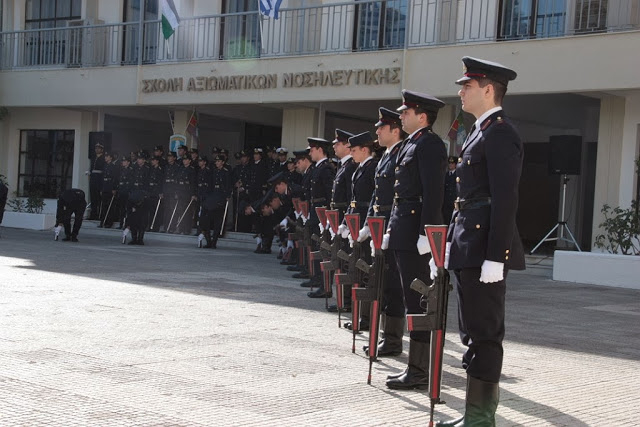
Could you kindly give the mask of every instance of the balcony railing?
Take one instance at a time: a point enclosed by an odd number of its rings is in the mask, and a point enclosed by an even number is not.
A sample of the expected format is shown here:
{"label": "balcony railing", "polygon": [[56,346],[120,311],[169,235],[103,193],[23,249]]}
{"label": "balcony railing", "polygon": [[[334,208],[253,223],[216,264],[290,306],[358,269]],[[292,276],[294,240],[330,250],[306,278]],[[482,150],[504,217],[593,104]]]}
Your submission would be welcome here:
{"label": "balcony railing", "polygon": [[0,69],[115,66],[175,62],[208,61],[243,58],[288,56],[395,49],[523,39],[561,37],[600,32],[640,30],[640,0],[360,0],[314,7],[282,9],[278,20],[263,17],[256,12],[235,13],[182,19],[176,33],[167,40],[163,38],[159,20],[143,22],[141,37],[139,22],[95,25],[74,21],[68,27],[0,33]]}

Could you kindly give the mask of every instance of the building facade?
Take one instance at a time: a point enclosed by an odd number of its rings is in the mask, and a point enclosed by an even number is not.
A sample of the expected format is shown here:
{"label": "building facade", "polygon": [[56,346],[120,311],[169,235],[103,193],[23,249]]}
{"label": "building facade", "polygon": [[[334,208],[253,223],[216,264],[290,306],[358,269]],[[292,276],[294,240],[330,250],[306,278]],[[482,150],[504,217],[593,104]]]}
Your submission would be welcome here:
{"label": "building facade", "polygon": [[[562,206],[562,176],[549,169],[550,152],[566,141],[569,155],[580,166],[568,176],[565,218],[583,250],[590,250],[602,218],[600,210],[603,205],[628,207],[638,189],[635,163],[640,147],[640,84],[636,76],[640,65],[640,0],[461,0],[284,0],[277,20],[259,14],[257,0],[174,0],[181,22],[171,37],[164,39],[158,0],[0,0],[1,20],[0,57],[0,173],[6,176],[11,190],[22,196],[36,187],[51,199],[63,188],[77,187],[89,190],[86,172],[90,167],[90,138],[108,136],[109,148],[122,154],[163,144],[168,149],[171,134],[185,134],[191,146],[208,155],[213,145],[234,151],[264,145],[284,146],[292,150],[306,146],[306,136],[331,137],[336,126],[357,133],[374,129],[378,107],[397,108],[402,88],[427,92],[447,102],[434,127],[444,140],[460,109],[455,80],[462,72],[461,57],[467,55],[494,60],[516,69],[519,78],[510,85],[504,109],[516,123],[525,143],[525,163],[522,175],[518,224],[524,240],[532,247],[558,220]],[[197,116],[197,139],[188,132],[188,123]],[[455,155],[457,145],[453,141],[448,150]],[[465,116],[467,129],[474,120]]]}

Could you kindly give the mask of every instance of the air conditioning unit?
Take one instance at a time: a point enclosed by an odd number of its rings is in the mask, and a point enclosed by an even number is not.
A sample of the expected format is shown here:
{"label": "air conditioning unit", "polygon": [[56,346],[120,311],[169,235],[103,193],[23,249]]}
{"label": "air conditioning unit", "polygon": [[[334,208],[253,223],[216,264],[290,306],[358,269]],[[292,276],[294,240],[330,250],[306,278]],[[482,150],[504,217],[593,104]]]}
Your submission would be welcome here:
{"label": "air conditioning unit", "polygon": [[94,26],[104,24],[104,20],[84,19],[82,20],[71,20],[67,21],[67,42],[65,48],[66,61],[67,67],[71,68],[101,66],[106,65],[108,34],[110,27]]}

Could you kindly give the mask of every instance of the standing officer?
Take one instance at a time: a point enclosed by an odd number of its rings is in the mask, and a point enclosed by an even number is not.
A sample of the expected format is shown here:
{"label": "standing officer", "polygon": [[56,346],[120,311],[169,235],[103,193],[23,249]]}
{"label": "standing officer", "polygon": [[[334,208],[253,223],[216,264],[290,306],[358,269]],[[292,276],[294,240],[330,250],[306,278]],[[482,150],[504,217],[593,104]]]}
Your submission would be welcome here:
{"label": "standing officer", "polygon": [[[176,233],[180,233],[187,235],[191,233],[193,212],[193,205],[197,197],[196,171],[191,165],[191,156],[185,155],[182,159],[182,167],[178,168],[177,185],[177,189],[178,205],[176,213],[178,216],[176,222]],[[178,220],[180,223],[178,227]]]}
{"label": "standing officer", "polygon": [[210,175],[210,179],[208,191],[202,195],[201,210],[201,227],[207,243],[205,247],[210,248],[216,248],[218,239],[222,231],[225,208],[231,195],[232,182],[230,171],[225,168],[225,160],[223,156],[217,155],[214,159],[215,166]]}
{"label": "standing officer", "polygon": [[[308,137],[308,148],[310,156],[315,165],[311,172],[309,194],[309,218],[306,225],[312,234],[319,230],[319,219],[315,207],[327,207],[331,200],[331,195],[335,171],[328,161],[329,148],[332,143],[322,138]],[[311,277],[309,281],[300,285],[304,287],[317,285],[318,287],[322,282],[322,276],[320,266],[320,260],[314,260],[314,277]],[[314,293],[307,293],[311,297],[325,297],[323,287],[323,294]],[[316,242],[312,242],[312,250],[317,251]]]}
{"label": "standing officer", "polygon": [[516,79],[516,72],[500,64],[464,56],[464,76],[455,82],[463,87],[459,91],[463,110],[474,115],[477,119],[464,143],[457,168],[458,198],[447,238],[450,243],[448,267],[455,272],[459,309],[459,329],[462,343],[468,347],[462,359],[467,373],[467,385],[465,415],[460,419],[447,423],[437,424],[443,426],[494,426],[499,396],[499,381],[502,370],[506,281],[507,271],[525,269],[524,252],[515,221],[518,202],[518,188],[523,159],[523,144],[513,124],[506,118],[501,106],[509,81]]}
{"label": "standing officer", "polygon": [[94,148],[95,154],[92,160],[91,169],[89,172],[90,178],[90,194],[91,210],[89,219],[93,220],[98,219],[100,215],[99,208],[101,200],[101,191],[105,161],[103,153],[104,151],[104,146],[100,143],[96,143]]}
{"label": "standing officer", "polygon": [[445,176],[445,184],[443,206],[442,210],[443,212],[443,219],[447,224],[451,219],[454,208],[454,203],[457,197],[456,179],[457,175],[456,172],[457,158],[451,155],[448,159],[448,170]]}
{"label": "standing officer", "polygon": [[123,156],[121,160],[121,167],[119,173],[119,178],[117,194],[119,213],[119,229],[123,229],[125,227],[126,211],[126,206],[130,191],[132,190],[133,184],[133,170],[130,165],[130,157]]}
{"label": "standing officer", "polygon": [[149,207],[149,186],[151,169],[147,162],[148,153],[142,150],[137,153],[136,163],[133,167],[133,186],[127,202],[127,224],[130,228],[132,239],[128,244],[137,245],[144,245],[143,240],[145,231],[147,226]]}
{"label": "standing officer", "polygon": [[236,154],[239,162],[233,169],[232,174],[235,190],[234,203],[235,225],[235,231],[242,232],[249,232],[251,229],[251,222],[249,218],[243,214],[240,205],[245,203],[249,203],[248,188],[250,180],[250,173],[251,167],[249,163],[249,155],[247,151],[243,150]]}
{"label": "standing officer", "polygon": [[164,160],[161,157],[155,156],[151,160],[151,165],[149,179],[149,208],[150,206],[148,221],[150,231],[157,232],[159,229],[162,222],[163,215],[163,210],[161,194],[163,194],[164,174],[164,169],[161,165]]}
{"label": "standing officer", "polygon": [[[87,205],[84,191],[74,188],[62,192],[59,197],[57,202],[56,223],[57,226],[64,225],[65,235],[64,241],[78,242],[77,237],[83,221],[83,216]],[[71,227],[71,216],[74,215],[74,221],[73,230]]]}
{"label": "standing officer", "polygon": [[[400,114],[380,106],[379,111],[379,121],[375,124],[379,145],[385,148],[375,172],[375,187],[368,211],[368,216],[383,216],[388,225],[393,203],[396,161],[401,144],[407,135],[402,129]],[[400,278],[392,251],[386,250],[385,255],[385,260],[387,264],[385,283],[382,305],[382,311],[385,315],[383,340],[378,345],[377,355],[381,357],[398,355],[402,353],[403,347],[402,341],[404,334],[405,306]],[[370,231],[366,223],[359,233],[358,241],[363,242],[370,236]],[[364,352],[369,352],[367,346]]]}
{"label": "standing officer", "polygon": [[198,165],[196,177],[197,187],[197,199],[194,203],[194,216],[197,226],[197,230],[196,234],[199,235],[201,230],[200,219],[200,215],[201,211],[200,206],[205,194],[210,191],[212,176],[212,172],[208,164],[208,160],[206,156],[198,157]]}
{"label": "standing officer", "polygon": [[167,164],[165,167],[164,180],[161,194],[160,195],[164,209],[163,213],[164,227],[164,232],[169,233],[171,226],[175,227],[180,214],[177,209],[178,201],[177,192],[178,188],[177,184],[178,180],[178,173],[181,167],[176,161],[176,154],[173,152],[169,152],[167,156]]}
{"label": "standing officer", "polygon": [[[425,312],[420,305],[420,294],[409,287],[415,277],[427,284],[431,284],[428,263],[430,250],[424,227],[427,224],[442,224],[442,206],[447,157],[444,144],[440,137],[433,132],[432,127],[437,117],[438,111],[446,103],[429,95],[407,90],[402,90],[403,105],[398,108],[404,130],[410,134],[399,150],[396,162],[394,190],[394,202],[388,227],[382,243],[382,249],[388,248],[393,251],[402,284],[407,311],[411,314],[420,314]],[[407,368],[404,373],[388,378],[386,385],[393,389],[428,389],[429,345],[430,334],[426,331],[414,332],[410,332],[410,343]]]}
{"label": "standing officer", "polygon": [[108,152],[104,153],[105,162],[101,192],[102,193],[101,208],[103,218],[101,218],[101,224],[97,227],[101,228],[104,227],[111,228],[113,224],[113,218],[117,216],[117,201],[115,200],[116,196],[119,177],[119,168],[113,163],[113,154]]}
{"label": "standing officer", "polygon": [[353,134],[340,129],[335,129],[335,138],[332,143],[335,155],[339,159],[338,168],[333,183],[332,192],[332,196],[330,205],[331,209],[339,211],[339,221],[341,222],[352,198],[351,188],[353,175],[358,165],[354,160],[351,154],[348,140]]}

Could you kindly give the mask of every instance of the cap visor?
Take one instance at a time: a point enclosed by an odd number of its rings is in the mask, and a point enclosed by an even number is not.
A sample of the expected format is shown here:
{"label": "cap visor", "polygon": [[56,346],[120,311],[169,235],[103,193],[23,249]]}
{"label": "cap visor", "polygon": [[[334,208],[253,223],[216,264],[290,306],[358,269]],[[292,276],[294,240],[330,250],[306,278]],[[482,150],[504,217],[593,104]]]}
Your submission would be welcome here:
{"label": "cap visor", "polygon": [[456,81],[455,83],[459,85],[461,85],[470,80],[472,80],[472,78],[465,76],[457,80]]}
{"label": "cap visor", "polygon": [[400,112],[410,108],[405,105],[402,105],[395,110]]}
{"label": "cap visor", "polygon": [[385,123],[381,121],[379,121],[373,126],[378,127],[385,125]]}

